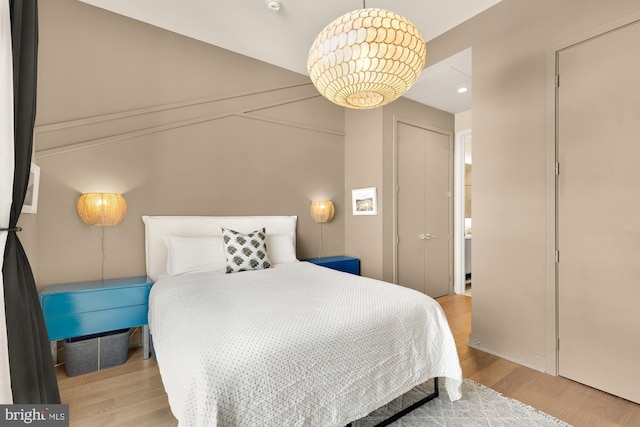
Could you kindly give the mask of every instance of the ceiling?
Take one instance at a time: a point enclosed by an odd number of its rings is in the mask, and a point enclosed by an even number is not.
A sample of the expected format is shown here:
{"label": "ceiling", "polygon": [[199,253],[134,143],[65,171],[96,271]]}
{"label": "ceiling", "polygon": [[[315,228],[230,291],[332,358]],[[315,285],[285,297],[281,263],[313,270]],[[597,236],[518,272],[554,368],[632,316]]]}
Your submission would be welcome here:
{"label": "ceiling", "polygon": [[[363,2],[352,0],[325,0],[313,2],[298,0],[279,0],[280,10],[275,12],[267,6],[267,0],[237,0],[227,1],[205,0],[79,0],[86,3],[247,56],[293,71],[307,75],[306,64],[307,53],[317,34],[329,23],[342,14],[363,7]],[[414,86],[404,95],[408,98],[454,114],[471,109],[471,49],[467,49],[442,62],[426,68]],[[388,9],[406,17],[420,29],[427,42],[499,2],[498,0],[368,0],[365,6]],[[460,94],[456,90],[463,86],[468,88],[467,92]]]}

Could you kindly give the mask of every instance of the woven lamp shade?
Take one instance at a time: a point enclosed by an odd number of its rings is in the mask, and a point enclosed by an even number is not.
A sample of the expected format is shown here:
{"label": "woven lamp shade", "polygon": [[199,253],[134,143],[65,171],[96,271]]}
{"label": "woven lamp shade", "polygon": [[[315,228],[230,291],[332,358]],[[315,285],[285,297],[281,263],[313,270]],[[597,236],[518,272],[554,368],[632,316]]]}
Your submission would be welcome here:
{"label": "woven lamp shade", "polygon": [[310,212],[314,222],[319,223],[325,223],[331,221],[334,215],[334,204],[330,201],[313,201],[310,208]]}
{"label": "woven lamp shade", "polygon": [[367,8],[350,12],[336,19],[320,32],[309,51],[307,67],[311,80],[322,95],[331,101],[342,106],[357,109],[370,109],[388,104],[402,95],[414,84],[424,67],[426,59],[426,48],[424,40],[419,30],[405,18],[387,10],[374,8]]}
{"label": "woven lamp shade", "polygon": [[96,226],[114,226],[120,223],[124,218],[126,214],[126,203],[122,195],[113,193],[85,193],[80,196],[77,203],[77,210],[80,217],[85,224]]}

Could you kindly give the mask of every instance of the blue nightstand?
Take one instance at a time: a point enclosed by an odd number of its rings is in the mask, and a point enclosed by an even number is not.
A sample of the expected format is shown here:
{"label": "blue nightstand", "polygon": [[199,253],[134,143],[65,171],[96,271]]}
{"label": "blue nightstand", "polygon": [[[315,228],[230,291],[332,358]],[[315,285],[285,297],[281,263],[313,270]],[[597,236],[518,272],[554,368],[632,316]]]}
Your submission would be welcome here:
{"label": "blue nightstand", "polygon": [[313,263],[317,265],[322,266],[336,270],[353,274],[360,275],[360,260],[356,258],[345,256],[330,256],[332,257],[327,257],[307,259],[306,261]]}
{"label": "blue nightstand", "polygon": [[148,310],[148,298],[152,283],[148,277],[144,276],[126,278],[59,284],[48,286],[39,296],[50,341],[59,340],[138,326],[143,326],[143,355],[145,359],[149,357],[149,335],[147,314]]}

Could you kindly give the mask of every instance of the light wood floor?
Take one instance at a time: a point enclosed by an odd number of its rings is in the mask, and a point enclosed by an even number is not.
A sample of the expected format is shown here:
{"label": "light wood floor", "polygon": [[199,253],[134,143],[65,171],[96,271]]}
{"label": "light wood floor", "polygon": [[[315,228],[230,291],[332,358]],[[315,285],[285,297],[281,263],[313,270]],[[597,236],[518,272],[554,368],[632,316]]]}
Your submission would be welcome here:
{"label": "light wood floor", "polygon": [[[640,426],[640,405],[621,399],[560,377],[553,377],[471,348],[466,345],[471,328],[471,298],[463,295],[452,295],[438,299],[447,315],[457,345],[464,376],[563,420],[577,427]],[[177,422],[171,414],[156,363],[151,359],[143,361],[141,347],[130,350],[128,361],[123,365],[102,371],[74,377],[67,377],[63,366],[59,366],[57,372],[62,401],[70,405],[70,425],[79,427],[98,426],[115,426],[119,427],[140,426],[176,426]]]}

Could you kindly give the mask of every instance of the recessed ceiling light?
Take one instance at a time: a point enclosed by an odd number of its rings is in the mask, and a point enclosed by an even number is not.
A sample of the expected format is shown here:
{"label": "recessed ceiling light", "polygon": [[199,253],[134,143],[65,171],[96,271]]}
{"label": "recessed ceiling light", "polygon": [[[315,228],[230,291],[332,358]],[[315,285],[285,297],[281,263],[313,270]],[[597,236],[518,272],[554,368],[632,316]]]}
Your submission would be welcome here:
{"label": "recessed ceiling light", "polygon": [[468,88],[466,87],[461,87],[457,90],[459,94],[460,93],[464,93],[468,91]]}
{"label": "recessed ceiling light", "polygon": [[266,0],[267,7],[272,11],[277,12],[280,10],[281,6],[280,2],[277,0]]}

